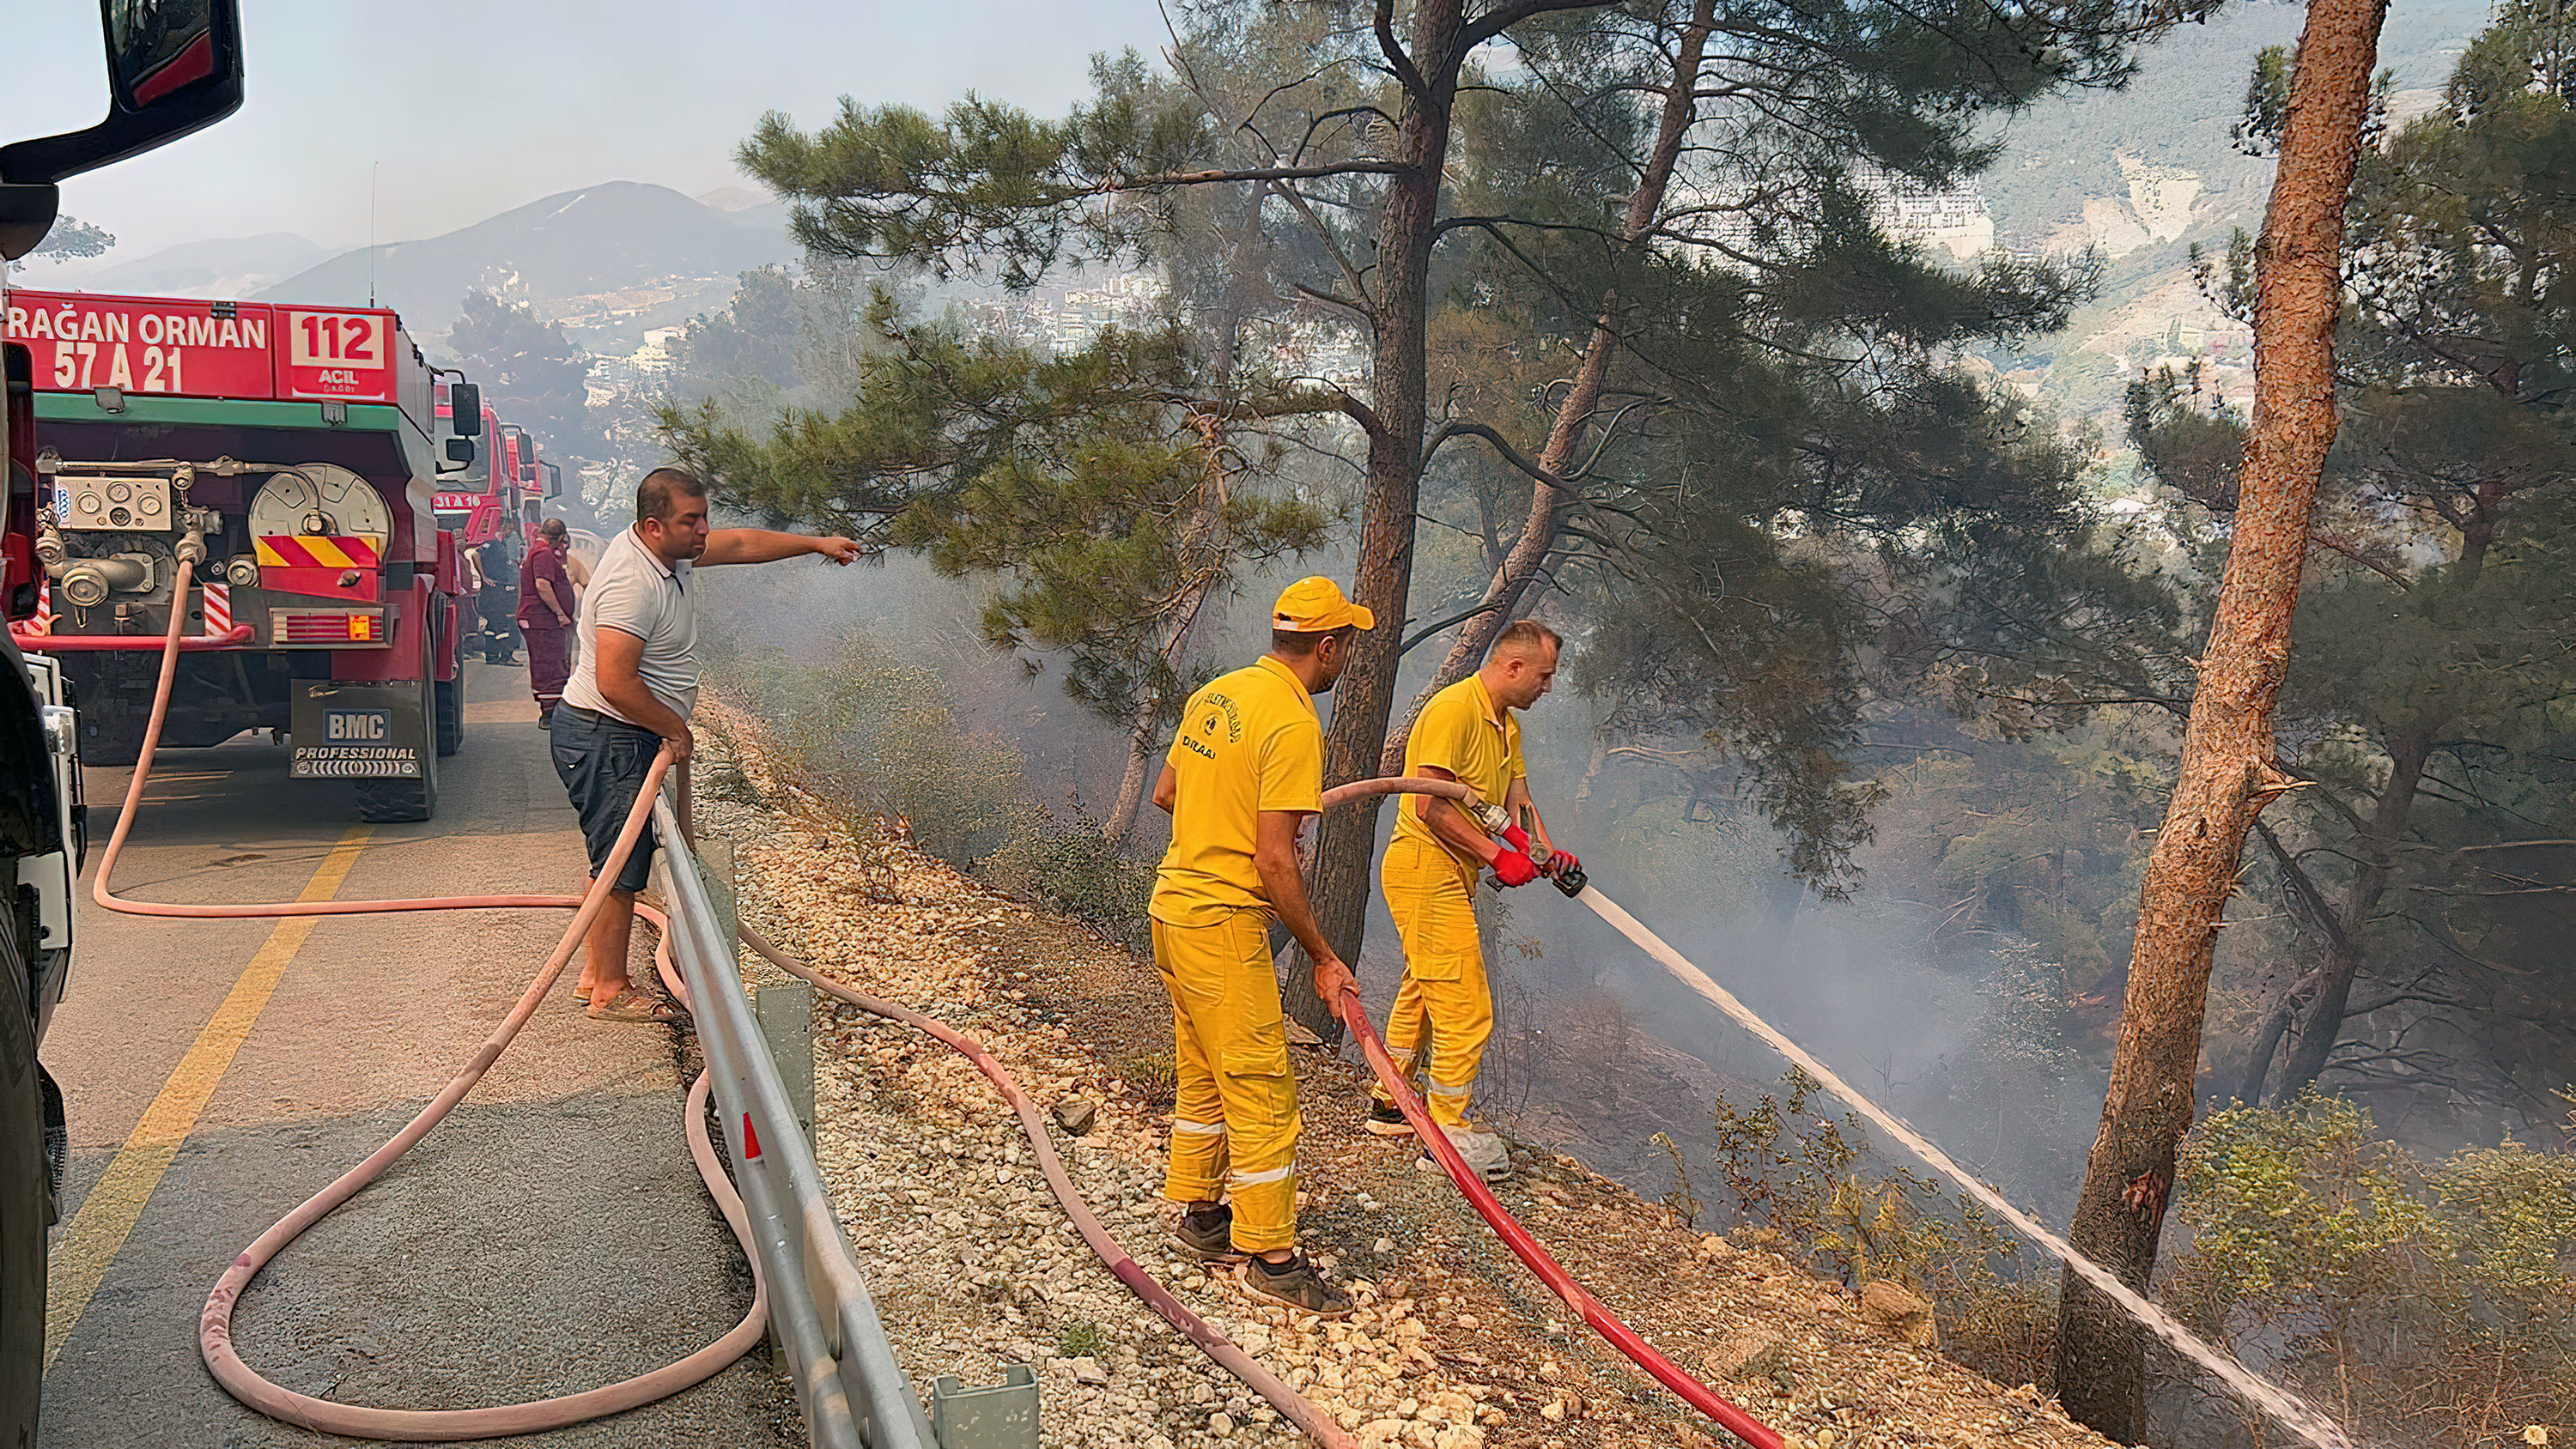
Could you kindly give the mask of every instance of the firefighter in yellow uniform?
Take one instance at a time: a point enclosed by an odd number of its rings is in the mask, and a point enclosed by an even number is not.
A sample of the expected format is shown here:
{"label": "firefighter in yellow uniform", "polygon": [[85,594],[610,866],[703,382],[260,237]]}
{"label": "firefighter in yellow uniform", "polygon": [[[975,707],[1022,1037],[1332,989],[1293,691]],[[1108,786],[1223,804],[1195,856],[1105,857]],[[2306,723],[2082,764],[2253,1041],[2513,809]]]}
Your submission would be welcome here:
{"label": "firefighter in yellow uniform", "polygon": [[1158,870],[1149,908],[1155,963],[1174,1009],[1176,1097],[1165,1194],[1184,1209],[1170,1236],[1176,1246],[1213,1262],[1245,1259],[1244,1282],[1253,1295],[1327,1317],[1347,1316],[1352,1301],[1295,1248],[1295,1153],[1301,1124],[1268,931],[1274,918],[1285,925],[1312,961],[1316,995],[1336,1010],[1352,975],[1323,939],[1307,900],[1296,857],[1297,833],[1321,805],[1321,728],[1311,695],[1329,690],[1347,665],[1354,633],[1373,627],[1372,611],[1351,604],[1331,580],[1309,576],[1285,589],[1274,608],[1271,650],[1254,664],[1215,679],[1190,697],[1152,796],[1173,818],[1172,842]]}
{"label": "firefighter in yellow uniform", "polygon": [[[1473,905],[1478,870],[1490,866],[1506,887],[1576,866],[1571,854],[1552,854],[1543,868],[1531,858],[1533,839],[1547,855],[1553,848],[1528,790],[1518,720],[1513,716],[1550,690],[1561,640],[1548,626],[1523,619],[1500,633],[1480,670],[1433,695],[1416,720],[1407,739],[1405,773],[1466,782],[1484,801],[1501,803],[1515,823],[1501,841],[1489,836],[1455,805],[1435,797],[1404,795],[1380,874],[1382,890],[1404,946],[1407,965],[1383,1039],[1409,1080],[1418,1078],[1426,1109],[1468,1162],[1490,1180],[1509,1176],[1509,1159],[1501,1138],[1468,1122],[1468,1101],[1493,1022],[1492,1002]],[[1380,1135],[1410,1135],[1413,1130],[1382,1086],[1375,1088],[1364,1127]]]}

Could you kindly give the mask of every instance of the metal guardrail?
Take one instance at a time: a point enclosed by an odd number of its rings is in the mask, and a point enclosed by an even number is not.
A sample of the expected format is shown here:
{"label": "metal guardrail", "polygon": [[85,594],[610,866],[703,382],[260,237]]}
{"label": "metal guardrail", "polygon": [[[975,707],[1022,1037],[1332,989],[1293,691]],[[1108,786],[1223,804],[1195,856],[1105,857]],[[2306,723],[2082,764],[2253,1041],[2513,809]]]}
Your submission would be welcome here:
{"label": "metal guardrail", "polygon": [[657,799],[653,811],[675,958],[692,998],[694,1019],[767,1291],[773,1333],[785,1352],[812,1443],[820,1449],[937,1449],[938,1441],[900,1367],[832,1209],[798,1119],[745,995],[729,930],[718,914],[679,825],[674,779]]}

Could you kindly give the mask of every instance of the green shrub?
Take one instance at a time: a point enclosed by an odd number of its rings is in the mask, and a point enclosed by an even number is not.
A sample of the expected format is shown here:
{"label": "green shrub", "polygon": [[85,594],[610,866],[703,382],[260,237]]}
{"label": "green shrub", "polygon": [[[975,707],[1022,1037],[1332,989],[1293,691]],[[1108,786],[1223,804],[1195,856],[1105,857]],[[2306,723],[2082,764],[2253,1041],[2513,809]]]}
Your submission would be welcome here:
{"label": "green shrub", "polygon": [[1047,908],[1081,919],[1137,952],[1149,949],[1147,908],[1156,871],[1153,864],[1129,858],[1092,823],[1081,819],[1065,821],[1041,809],[1030,826],[1009,839],[979,862],[977,874],[998,888],[1036,901]]}
{"label": "green shrub", "polygon": [[2515,1144],[2462,1152],[2430,1169],[2377,1133],[2366,1111],[2347,1100],[2308,1093],[2286,1107],[2217,1112],[2187,1139],[2174,1212],[2191,1237],[2162,1286],[2165,1300],[2223,1342],[2261,1346],[2293,1385],[2337,1407],[2348,1428],[2405,1442],[2485,1446],[2524,1442],[2525,1427],[2576,1421],[2576,1159]]}

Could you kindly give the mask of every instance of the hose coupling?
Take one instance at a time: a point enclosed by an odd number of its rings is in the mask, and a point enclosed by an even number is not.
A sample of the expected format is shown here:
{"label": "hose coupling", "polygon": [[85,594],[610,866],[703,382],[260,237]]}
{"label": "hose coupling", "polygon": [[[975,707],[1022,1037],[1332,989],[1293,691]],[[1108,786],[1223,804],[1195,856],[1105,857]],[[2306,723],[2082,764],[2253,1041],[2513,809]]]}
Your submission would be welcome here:
{"label": "hose coupling", "polygon": [[36,554],[39,562],[49,574],[68,561],[69,555],[52,508],[49,504],[40,510]]}
{"label": "hose coupling", "polygon": [[1586,887],[1587,876],[1580,866],[1573,866],[1555,874],[1551,878],[1557,889],[1568,898],[1579,896]]}
{"label": "hose coupling", "polygon": [[121,554],[102,559],[83,559],[48,571],[59,585],[68,602],[83,609],[104,603],[113,592],[145,592],[153,586],[154,572],[149,555]]}

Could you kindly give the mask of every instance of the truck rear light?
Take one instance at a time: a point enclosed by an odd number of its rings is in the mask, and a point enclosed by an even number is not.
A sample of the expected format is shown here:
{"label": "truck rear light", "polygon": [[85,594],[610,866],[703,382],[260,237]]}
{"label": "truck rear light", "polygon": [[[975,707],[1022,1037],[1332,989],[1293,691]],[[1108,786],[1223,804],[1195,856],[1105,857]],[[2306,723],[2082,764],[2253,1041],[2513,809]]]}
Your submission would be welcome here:
{"label": "truck rear light", "polygon": [[383,645],[386,639],[382,614],[363,611],[277,610],[272,613],[274,644],[278,646],[313,646],[328,647],[352,644]]}

